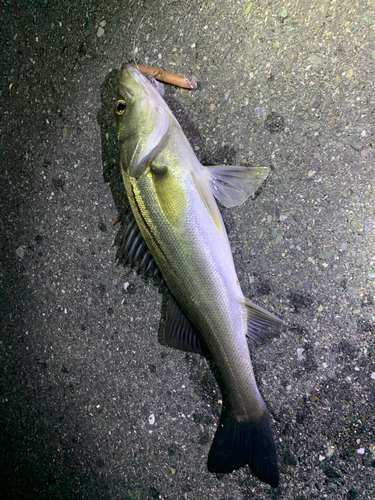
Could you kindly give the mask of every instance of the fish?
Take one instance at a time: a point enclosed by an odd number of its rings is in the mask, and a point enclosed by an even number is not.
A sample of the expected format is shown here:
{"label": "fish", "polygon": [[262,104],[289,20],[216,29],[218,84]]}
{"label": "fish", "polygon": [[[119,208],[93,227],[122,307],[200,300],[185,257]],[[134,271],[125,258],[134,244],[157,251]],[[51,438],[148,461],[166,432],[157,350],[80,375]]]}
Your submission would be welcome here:
{"label": "fish", "polygon": [[132,212],[126,221],[117,254],[118,261],[153,276],[159,275],[168,287],[169,295],[163,332],[163,340],[166,345],[189,352],[197,352],[212,360],[222,392],[222,413],[208,456],[207,468],[210,473],[230,473],[248,464],[253,474],[260,480],[274,487],[279,485],[279,473],[276,447],[269,413],[257,386],[250,357],[248,339],[260,340],[286,326],[283,320],[248,300],[243,294],[235,269],[229,240],[217,202],[228,208],[241,204],[254,194],[269,174],[269,167],[221,166],[202,166],[175,116],[151,81],[130,64],[124,64],[118,78],[119,99],[114,107],[117,117],[121,172]]}

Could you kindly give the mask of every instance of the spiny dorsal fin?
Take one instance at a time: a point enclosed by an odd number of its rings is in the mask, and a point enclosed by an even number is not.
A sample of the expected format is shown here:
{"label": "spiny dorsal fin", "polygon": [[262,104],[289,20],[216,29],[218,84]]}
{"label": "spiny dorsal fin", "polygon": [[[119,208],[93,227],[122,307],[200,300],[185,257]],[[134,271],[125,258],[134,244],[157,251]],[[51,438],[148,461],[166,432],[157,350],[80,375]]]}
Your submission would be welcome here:
{"label": "spiny dorsal fin", "polygon": [[122,264],[123,266],[127,266],[137,271],[142,275],[148,275],[161,280],[161,274],[141,234],[135,219],[133,213],[129,213],[125,218],[122,223],[120,230],[115,240],[115,243],[118,247],[116,255],[117,265]]}

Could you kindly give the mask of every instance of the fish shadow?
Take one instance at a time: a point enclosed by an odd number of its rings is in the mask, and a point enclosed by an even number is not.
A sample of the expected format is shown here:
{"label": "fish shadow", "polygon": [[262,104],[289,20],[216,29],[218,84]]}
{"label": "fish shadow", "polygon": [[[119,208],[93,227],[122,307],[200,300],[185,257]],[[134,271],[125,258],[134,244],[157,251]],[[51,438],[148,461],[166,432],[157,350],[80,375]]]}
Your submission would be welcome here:
{"label": "fish shadow", "polygon": [[113,110],[115,105],[117,92],[116,88],[117,84],[117,80],[120,72],[117,70],[112,70],[106,77],[101,87],[101,107],[97,115],[97,120],[100,130],[102,157],[102,173],[104,181],[108,184],[111,190],[114,203],[119,215],[119,219],[124,218],[130,210],[129,202],[125,190],[120,168],[120,149],[117,137],[117,124],[116,117]]}

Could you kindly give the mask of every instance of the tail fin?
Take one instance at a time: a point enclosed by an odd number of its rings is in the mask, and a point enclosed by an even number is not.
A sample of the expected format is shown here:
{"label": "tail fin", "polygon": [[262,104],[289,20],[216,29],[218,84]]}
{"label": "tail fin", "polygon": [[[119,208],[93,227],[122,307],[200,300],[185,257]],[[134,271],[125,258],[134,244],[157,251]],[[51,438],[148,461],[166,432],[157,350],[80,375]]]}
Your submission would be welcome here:
{"label": "tail fin", "polygon": [[231,412],[224,408],[220,420],[219,426],[216,432],[208,457],[208,470],[213,473],[230,473],[234,470],[249,464],[252,473],[262,481],[270,485],[274,488],[278,486],[279,480],[279,474],[275,442],[271,428],[269,415],[267,409],[260,420],[256,422],[238,422]]}

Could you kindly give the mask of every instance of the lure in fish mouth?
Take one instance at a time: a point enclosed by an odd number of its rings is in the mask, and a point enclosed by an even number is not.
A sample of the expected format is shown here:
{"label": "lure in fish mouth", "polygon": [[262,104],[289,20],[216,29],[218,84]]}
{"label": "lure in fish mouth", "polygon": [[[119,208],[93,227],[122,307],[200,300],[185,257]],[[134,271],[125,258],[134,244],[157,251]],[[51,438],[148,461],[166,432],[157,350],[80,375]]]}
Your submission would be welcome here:
{"label": "lure in fish mouth", "polygon": [[121,147],[121,171],[132,211],[125,221],[119,240],[118,261],[145,273],[162,276],[169,290],[167,313],[162,331],[163,341],[166,345],[187,351],[203,354],[212,359],[219,373],[218,377],[223,394],[223,408],[221,418],[208,457],[208,471],[216,473],[229,473],[248,464],[256,477],[274,487],[280,483],[275,442],[272,431],[270,416],[255,381],[247,339],[259,340],[286,325],[281,319],[249,301],[243,294],[236,274],[228,238],[216,200],[226,207],[238,206],[253,195],[270,172],[267,167],[217,166],[206,167],[201,165],[176,119],[156,88],[132,65],[124,65],[120,73],[118,84],[119,99],[114,107],[118,119],[118,134]]}

